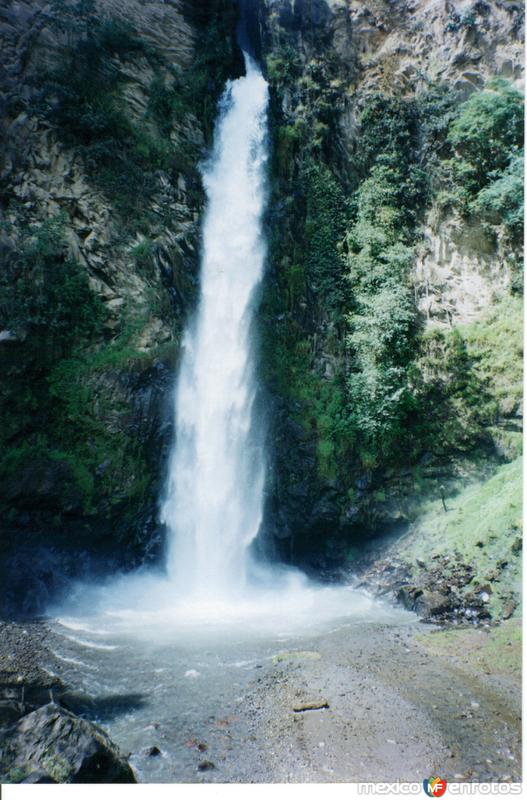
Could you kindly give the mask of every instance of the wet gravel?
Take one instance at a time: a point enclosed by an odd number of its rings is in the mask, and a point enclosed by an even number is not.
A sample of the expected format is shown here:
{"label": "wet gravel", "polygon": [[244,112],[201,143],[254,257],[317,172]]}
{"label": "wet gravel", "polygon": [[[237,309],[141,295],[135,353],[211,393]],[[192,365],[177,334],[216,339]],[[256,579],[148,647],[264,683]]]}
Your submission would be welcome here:
{"label": "wet gravel", "polygon": [[[70,651],[64,651],[64,639],[49,624],[33,622],[26,624],[0,623],[0,664],[3,702],[24,702],[27,712],[53,695],[82,715],[102,723],[114,741],[128,754],[142,782],[349,782],[367,780],[422,780],[425,775],[438,774],[452,781],[515,781],[521,778],[520,687],[501,686],[498,676],[460,669],[452,659],[427,652],[418,639],[424,628],[421,624],[353,624],[311,636],[305,634],[290,641],[268,642],[250,653],[247,663],[223,658],[230,651],[228,642],[223,643],[224,652],[208,649],[209,664],[186,672],[177,686],[172,676],[163,678],[164,662],[158,652],[140,653],[140,646],[128,651],[83,650],[81,645],[69,641]],[[130,658],[139,696],[98,694],[108,676],[96,674],[99,665],[117,658]],[[145,670],[149,659],[158,666],[151,698],[146,689],[154,677]],[[160,699],[157,708],[152,700],[157,691]],[[233,659],[240,658],[240,642]],[[172,658],[168,650],[162,658]]]}

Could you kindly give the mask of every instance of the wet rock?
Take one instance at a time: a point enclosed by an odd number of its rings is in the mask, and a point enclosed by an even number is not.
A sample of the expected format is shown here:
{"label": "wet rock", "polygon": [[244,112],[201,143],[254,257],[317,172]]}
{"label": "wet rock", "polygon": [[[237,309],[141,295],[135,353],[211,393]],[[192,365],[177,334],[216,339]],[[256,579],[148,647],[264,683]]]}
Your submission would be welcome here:
{"label": "wet rock", "polygon": [[401,587],[396,596],[397,600],[403,604],[405,608],[416,613],[426,620],[442,615],[453,610],[458,600],[457,596],[450,591],[446,592],[430,590],[415,586],[410,585]]}
{"label": "wet rock", "polygon": [[424,618],[428,619],[451,609],[452,607],[452,598],[449,596],[436,591],[432,591],[424,590],[417,599],[414,605],[414,610]]}
{"label": "wet rock", "polygon": [[24,784],[56,784],[56,781],[43,771],[36,771],[28,775],[24,780],[20,781]]}
{"label": "wet rock", "polygon": [[424,591],[420,588],[415,586],[402,586],[397,593],[396,597],[398,601],[402,603],[407,610],[414,610],[416,601]]}
{"label": "wet rock", "polygon": [[512,616],[514,612],[516,607],[516,603],[512,600],[505,603],[503,609],[503,619],[506,620]]}
{"label": "wet rock", "polygon": [[15,722],[23,715],[24,711],[23,705],[15,700],[7,700],[0,700],[0,729],[9,726]]}
{"label": "wet rock", "polygon": [[206,771],[210,770],[215,769],[215,764],[212,762],[208,760],[204,760],[198,764],[198,770],[201,771]]}
{"label": "wet rock", "polygon": [[522,539],[521,537],[517,537],[513,543],[511,547],[512,552],[516,554],[518,554],[522,549]]}
{"label": "wet rock", "polygon": [[146,755],[149,757],[156,757],[160,755],[161,755],[161,750],[155,745],[147,749]]}
{"label": "wet rock", "polygon": [[110,783],[136,783],[135,777],[130,766],[104,731],[95,724],[79,718],[54,703],[50,703],[23,717],[9,730],[0,765],[0,777],[7,782]]}

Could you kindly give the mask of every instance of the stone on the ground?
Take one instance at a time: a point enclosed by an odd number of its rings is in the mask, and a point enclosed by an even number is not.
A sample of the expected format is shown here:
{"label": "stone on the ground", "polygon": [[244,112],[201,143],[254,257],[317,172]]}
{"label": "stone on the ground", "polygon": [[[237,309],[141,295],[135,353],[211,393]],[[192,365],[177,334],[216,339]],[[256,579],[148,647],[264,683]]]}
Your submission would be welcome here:
{"label": "stone on the ground", "polygon": [[293,711],[297,713],[306,711],[328,709],[330,705],[326,699],[319,699],[317,700],[312,700],[300,702],[296,703],[293,707]]}
{"label": "stone on the ground", "polygon": [[198,764],[198,770],[201,771],[206,771],[211,770],[215,768],[215,764],[212,762],[208,760],[204,760]]}
{"label": "stone on the ground", "polygon": [[132,769],[103,730],[93,723],[79,718],[54,703],[50,703],[21,718],[8,732],[0,757],[0,780],[9,783],[33,782],[80,783],[136,783]]}

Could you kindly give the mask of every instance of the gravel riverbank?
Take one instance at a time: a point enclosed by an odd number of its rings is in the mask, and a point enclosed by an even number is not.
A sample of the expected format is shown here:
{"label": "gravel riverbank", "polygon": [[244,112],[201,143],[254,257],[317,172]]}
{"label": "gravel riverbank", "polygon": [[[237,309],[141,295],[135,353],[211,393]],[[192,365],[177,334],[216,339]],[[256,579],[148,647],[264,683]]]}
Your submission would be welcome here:
{"label": "gravel riverbank", "polygon": [[[190,738],[185,726],[188,700],[180,692],[174,693],[173,724],[165,737],[163,725],[152,716],[130,757],[140,781],[191,782],[350,782],[370,780],[420,781],[429,774],[438,774],[450,781],[516,781],[521,779],[520,662],[520,621],[514,618],[493,629],[440,630],[419,623],[342,625],[322,634],[302,636],[275,648],[274,654],[247,667],[231,693],[224,691],[212,716],[212,706],[204,702],[203,713],[192,721],[195,737]],[[2,713],[27,713],[50,700],[96,721],[100,716],[100,701],[82,694],[76,686],[65,686],[60,677],[65,665],[53,653],[62,646],[60,636],[44,623],[33,622],[26,625],[1,624]],[[130,752],[125,711],[114,710],[106,728],[122,752]],[[141,717],[148,722],[148,696]],[[190,676],[187,685],[195,687],[200,679]],[[188,750],[188,758],[177,755]]]}

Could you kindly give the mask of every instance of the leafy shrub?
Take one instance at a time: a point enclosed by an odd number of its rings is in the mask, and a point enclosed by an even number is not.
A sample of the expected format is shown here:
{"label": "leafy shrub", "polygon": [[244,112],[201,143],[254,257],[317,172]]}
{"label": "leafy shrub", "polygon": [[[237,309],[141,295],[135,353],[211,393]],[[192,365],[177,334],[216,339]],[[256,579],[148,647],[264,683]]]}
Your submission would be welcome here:
{"label": "leafy shrub", "polygon": [[267,56],[266,63],[268,81],[275,84],[287,83],[296,80],[301,70],[301,62],[296,52],[293,48],[287,46],[283,46]]}
{"label": "leafy shrub", "polygon": [[357,149],[357,162],[361,178],[367,177],[379,158],[395,166],[400,163],[407,164],[415,161],[417,153],[418,111],[415,103],[381,94],[374,94],[369,97],[359,116],[360,134],[360,145]]}
{"label": "leafy shrub", "polygon": [[408,421],[416,408],[411,378],[412,361],[418,327],[415,300],[408,282],[414,258],[413,244],[426,186],[423,174],[418,164],[416,110],[413,105],[375,95],[360,115],[363,136],[362,167],[367,173],[356,191],[354,201],[355,219],[346,236],[350,284],[353,300],[347,319],[346,343],[349,362],[347,381],[347,411],[357,450],[363,464],[369,467],[399,459],[402,455],[401,444],[407,435]]}
{"label": "leafy shrub", "polygon": [[505,81],[493,81],[485,91],[475,93],[461,106],[459,114],[450,126],[448,140],[460,158],[453,163],[454,177],[459,175],[470,194],[474,195],[489,182],[489,177],[497,171],[507,169],[512,155],[519,151],[523,144],[523,101],[520,93]]}
{"label": "leafy shrub", "polygon": [[524,180],[524,156],[523,150],[513,156],[508,166],[502,171],[496,171],[494,179],[479,191],[472,205],[473,211],[482,215],[497,224],[503,223],[509,230],[513,238],[517,241],[521,241],[523,230],[524,206],[523,202]]}

